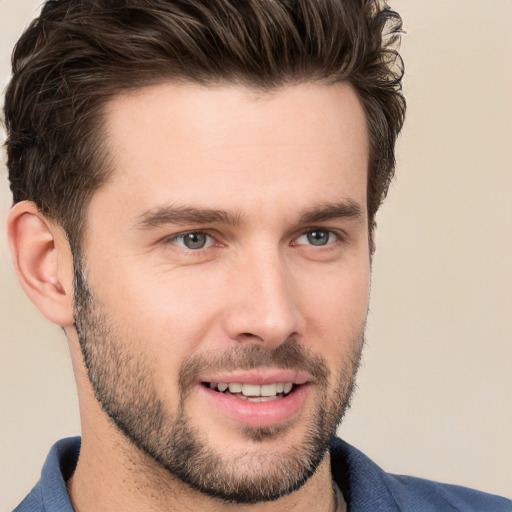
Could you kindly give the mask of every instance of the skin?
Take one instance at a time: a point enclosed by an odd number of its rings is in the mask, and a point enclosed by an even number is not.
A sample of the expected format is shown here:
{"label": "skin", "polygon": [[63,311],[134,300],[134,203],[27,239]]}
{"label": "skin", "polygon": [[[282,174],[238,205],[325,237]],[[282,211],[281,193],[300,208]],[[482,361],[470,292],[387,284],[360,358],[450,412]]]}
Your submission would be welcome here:
{"label": "skin", "polygon": [[[320,397],[336,398],[339,370],[349,367],[355,374],[368,306],[370,267],[366,205],[368,145],[363,109],[350,85],[301,84],[265,93],[228,85],[209,88],[191,85],[163,84],[116,97],[107,107],[106,138],[115,169],[110,180],[94,193],[88,209],[83,258],[87,284],[123,352],[142,362],[170,418],[180,409],[179,378],[181,367],[192,358],[241,350],[273,351],[290,342],[326,362],[327,380],[325,389],[312,378],[299,409],[287,418],[281,433],[256,442],[239,423],[228,417],[201,392],[200,384],[191,385],[181,408],[189,423],[228,465],[235,464],[237,454],[245,453],[245,463],[235,470],[248,473],[257,467],[277,478],[265,461],[284,460],[292,448],[303,443]],[[9,231],[14,260],[23,287],[47,317],[66,329],[78,388],[82,423],[82,450],[77,468],[67,487],[77,511],[100,510],[334,510],[334,504],[328,454],[311,477],[300,489],[275,501],[246,505],[229,505],[189,488],[140,450],[114,426],[96,398],[83,361],[73,318],[73,261],[62,232],[29,203],[18,204],[11,213]],[[171,219],[153,214],[178,207],[225,211],[230,219]],[[189,232],[207,233],[207,245],[201,250],[187,249],[178,235]],[[325,210],[326,205],[348,206],[351,212],[314,220],[304,218],[304,213]],[[327,245],[313,246],[307,234],[315,230],[330,234]]]}

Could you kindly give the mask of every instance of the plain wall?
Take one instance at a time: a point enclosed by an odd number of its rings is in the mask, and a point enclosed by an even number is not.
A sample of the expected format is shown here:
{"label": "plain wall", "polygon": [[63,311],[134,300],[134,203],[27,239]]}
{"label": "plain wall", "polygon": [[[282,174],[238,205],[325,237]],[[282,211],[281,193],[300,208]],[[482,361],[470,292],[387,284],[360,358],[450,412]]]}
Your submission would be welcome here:
{"label": "plain wall", "polygon": [[[378,219],[377,252],[374,260],[371,307],[364,364],[359,376],[359,389],[339,433],[389,471],[465,485],[504,495],[512,496],[512,264],[512,0],[391,0],[390,4],[402,14],[407,32],[401,48],[406,64],[405,93],[409,104],[408,119],[399,142],[397,176]],[[65,339],[58,327],[50,325],[27,299],[19,287],[10,264],[5,237],[5,222],[11,199],[3,165],[0,186],[0,510],[9,511],[35,484],[48,449],[58,438],[79,433],[77,398]],[[7,84],[10,50],[22,31],[35,13],[40,0],[0,0],[0,86]]]}

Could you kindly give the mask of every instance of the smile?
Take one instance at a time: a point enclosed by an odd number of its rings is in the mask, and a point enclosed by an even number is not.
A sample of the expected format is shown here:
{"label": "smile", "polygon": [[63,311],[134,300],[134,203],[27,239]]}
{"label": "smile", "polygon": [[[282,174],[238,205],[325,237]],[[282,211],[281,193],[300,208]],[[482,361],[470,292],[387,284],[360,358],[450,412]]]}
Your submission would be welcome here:
{"label": "smile", "polygon": [[205,407],[238,424],[261,427],[280,424],[299,417],[305,405],[307,396],[311,393],[311,376],[302,373],[285,370],[239,372],[229,375],[205,377],[198,382],[200,394],[206,400]]}
{"label": "smile", "polygon": [[294,388],[294,384],[290,382],[282,383],[270,383],[261,385],[248,383],[230,382],[232,383],[218,383],[211,382],[202,384],[219,393],[231,395],[242,400],[253,402],[267,402],[283,398],[289,394]]}

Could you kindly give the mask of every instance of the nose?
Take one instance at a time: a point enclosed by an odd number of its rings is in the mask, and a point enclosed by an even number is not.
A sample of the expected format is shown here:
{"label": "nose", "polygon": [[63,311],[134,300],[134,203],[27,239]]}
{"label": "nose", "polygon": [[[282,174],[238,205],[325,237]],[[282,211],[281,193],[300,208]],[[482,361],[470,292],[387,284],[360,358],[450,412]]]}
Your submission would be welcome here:
{"label": "nose", "polygon": [[269,251],[263,251],[257,256],[247,257],[245,261],[236,268],[230,277],[229,296],[228,305],[223,315],[224,329],[228,337],[239,342],[258,344],[265,348],[273,348],[284,342],[293,336],[299,336],[302,328],[302,318],[297,307],[297,289],[293,274],[276,250],[276,254],[269,254]]}

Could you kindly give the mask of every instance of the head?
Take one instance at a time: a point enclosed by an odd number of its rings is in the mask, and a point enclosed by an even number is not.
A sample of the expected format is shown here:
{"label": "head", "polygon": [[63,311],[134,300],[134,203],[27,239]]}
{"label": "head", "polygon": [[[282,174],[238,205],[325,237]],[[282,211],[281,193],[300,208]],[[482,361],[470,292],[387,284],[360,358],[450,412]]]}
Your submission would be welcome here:
{"label": "head", "polygon": [[[13,56],[13,77],[6,94],[5,113],[9,173],[15,202],[31,201],[40,215],[62,229],[73,256],[73,320],[60,322],[81,351],[89,385],[106,418],[148,459],[197,490],[227,500],[247,503],[275,499],[302,486],[323,460],[328,442],[349,403],[363,341],[368,300],[369,268],[375,215],[387,191],[394,169],[394,144],[404,118],[400,62],[394,49],[400,28],[399,15],[374,1],[236,1],[87,0],[47,2],[40,16],[20,39]],[[245,404],[241,395],[270,395]]]}

